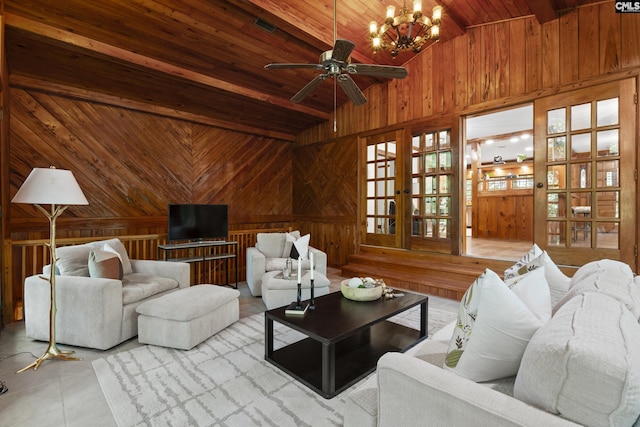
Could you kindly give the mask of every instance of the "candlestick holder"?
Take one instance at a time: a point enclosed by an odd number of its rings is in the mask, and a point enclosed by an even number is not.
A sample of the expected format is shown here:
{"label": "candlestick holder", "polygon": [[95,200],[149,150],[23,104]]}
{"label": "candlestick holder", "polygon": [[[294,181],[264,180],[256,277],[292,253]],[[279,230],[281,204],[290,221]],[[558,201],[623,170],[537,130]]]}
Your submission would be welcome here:
{"label": "candlestick holder", "polygon": [[310,294],[309,309],[313,310],[315,309],[314,292],[314,278],[310,279]]}
{"label": "candlestick holder", "polygon": [[301,283],[302,282],[298,281],[297,286],[297,295],[296,304],[296,308],[301,308]]}

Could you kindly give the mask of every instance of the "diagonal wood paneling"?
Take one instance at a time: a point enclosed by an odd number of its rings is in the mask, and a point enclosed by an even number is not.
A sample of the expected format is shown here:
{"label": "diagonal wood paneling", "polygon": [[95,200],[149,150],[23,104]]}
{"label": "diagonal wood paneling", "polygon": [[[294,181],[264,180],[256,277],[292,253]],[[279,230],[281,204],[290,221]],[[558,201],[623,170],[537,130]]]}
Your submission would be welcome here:
{"label": "diagonal wood paneling", "polygon": [[[64,221],[74,217],[83,222],[81,233],[94,235],[103,231],[105,219],[111,219],[128,234],[149,232],[161,233],[166,230],[167,203],[225,203],[230,205],[230,223],[238,228],[244,222],[290,221],[292,192],[291,143],[235,132],[106,105],[12,88],[10,124],[10,195],[13,196],[33,167],[47,167],[51,165],[72,170],[89,201],[89,206],[73,206],[63,216],[60,231],[64,236]],[[10,209],[13,233],[30,230],[29,218],[39,223],[42,215],[31,206],[11,204]],[[142,229],[140,218],[149,218],[149,229]],[[29,234],[30,238],[37,238],[37,234]],[[41,233],[47,231],[38,225]],[[132,227],[127,230],[127,220]]]}

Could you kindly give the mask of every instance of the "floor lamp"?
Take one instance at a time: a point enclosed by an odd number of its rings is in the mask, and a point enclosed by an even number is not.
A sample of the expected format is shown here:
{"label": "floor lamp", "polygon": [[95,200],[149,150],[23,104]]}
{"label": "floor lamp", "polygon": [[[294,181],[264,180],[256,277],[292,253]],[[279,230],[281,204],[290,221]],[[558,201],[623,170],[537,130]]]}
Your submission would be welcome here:
{"label": "floor lamp", "polygon": [[[34,168],[14,197],[11,203],[18,203],[33,204],[48,217],[50,225],[50,262],[51,268],[48,280],[50,287],[50,308],[49,345],[44,354],[33,363],[17,372],[19,373],[32,368],[36,370],[44,360],[51,359],[74,360],[81,360],[68,355],[73,351],[62,351],[57,348],[55,337],[56,300],[55,276],[57,259],[55,253],[56,220],[66,209],[70,205],[87,205],[88,201],[81,190],[71,171],[52,168]],[[45,210],[41,205],[50,205],[50,211]],[[47,279],[41,276],[43,280]]]}

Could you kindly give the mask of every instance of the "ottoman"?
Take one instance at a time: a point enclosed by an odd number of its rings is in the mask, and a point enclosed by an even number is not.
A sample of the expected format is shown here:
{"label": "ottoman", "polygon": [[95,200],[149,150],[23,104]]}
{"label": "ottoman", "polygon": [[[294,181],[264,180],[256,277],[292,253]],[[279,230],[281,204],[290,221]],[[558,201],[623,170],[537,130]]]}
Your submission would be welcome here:
{"label": "ottoman", "polygon": [[195,285],[145,302],[139,305],[136,310],[138,314],[138,339],[141,343],[188,350],[230,325],[239,319],[239,291],[215,285]]}
{"label": "ottoman", "polygon": [[[262,276],[262,296],[264,304],[269,310],[275,308],[285,306],[296,300],[297,296],[297,274],[292,274],[291,279],[285,279],[282,274],[282,271],[269,271]],[[318,297],[329,293],[329,289],[330,281],[322,274],[314,271],[314,297]],[[302,290],[301,295],[302,300],[306,300],[310,299],[310,276],[308,270],[301,278],[301,286]]]}

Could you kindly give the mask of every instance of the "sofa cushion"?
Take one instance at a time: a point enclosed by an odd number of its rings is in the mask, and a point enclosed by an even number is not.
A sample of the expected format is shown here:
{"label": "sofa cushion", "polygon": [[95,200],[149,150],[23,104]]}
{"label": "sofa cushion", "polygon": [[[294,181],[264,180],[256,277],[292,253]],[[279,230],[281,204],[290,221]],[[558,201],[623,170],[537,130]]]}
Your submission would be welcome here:
{"label": "sofa cushion", "polygon": [[273,233],[258,233],[257,235],[256,246],[261,253],[265,255],[266,258],[282,258],[286,239],[286,233],[280,232],[275,232]]}
{"label": "sofa cushion", "polygon": [[459,375],[477,382],[494,380],[515,375],[525,348],[530,338],[543,323],[511,289],[492,271],[487,269],[470,287],[463,297],[458,316],[458,323],[450,342],[444,368],[453,371]]}
{"label": "sofa cushion", "polygon": [[96,249],[92,249],[89,255],[88,266],[90,277],[95,278],[107,278],[111,279],[122,280],[123,276],[123,271],[122,264],[119,257],[115,254],[111,252],[103,251]]}
{"label": "sofa cushion", "polygon": [[634,279],[634,274],[629,266],[623,262],[607,259],[603,259],[586,264],[578,269],[571,280],[571,287],[565,296],[558,302],[554,308],[554,312],[560,309],[563,305],[574,297],[587,292],[597,292],[611,297],[623,303],[637,319],[640,317],[640,288]]}
{"label": "sofa cushion", "polygon": [[141,301],[152,296],[166,291],[171,289],[178,288],[179,284],[176,280],[170,278],[162,277],[140,273],[132,273],[123,277],[123,285],[122,289],[123,295],[123,305]]}
{"label": "sofa cushion", "polygon": [[528,403],[581,424],[592,426],[631,426],[640,416],[640,326],[637,320],[622,303],[608,296],[594,292],[586,292],[573,298],[562,306],[550,321],[533,336],[525,352],[515,383],[514,396]]}
{"label": "sofa cushion", "polygon": [[552,310],[550,296],[550,289],[545,276],[545,267],[540,267],[524,274],[505,280],[505,284],[518,296],[538,319],[544,324],[551,318]]}
{"label": "sofa cushion", "polygon": [[113,239],[86,243],[87,244],[64,246],[56,249],[56,255],[58,259],[56,263],[56,269],[58,274],[64,276],[79,276],[90,277],[88,263],[90,250],[94,249],[105,250],[105,244],[118,254],[121,259],[124,276],[132,272],[131,264],[125,248],[119,239],[115,238]]}
{"label": "sofa cushion", "polygon": [[564,296],[570,287],[571,279],[564,274],[556,265],[549,256],[545,250],[539,255],[531,260],[531,258],[536,252],[537,245],[535,245],[520,261],[510,268],[505,271],[505,280],[511,279],[516,276],[522,274],[540,267],[545,267],[545,276],[549,285],[552,308]]}

